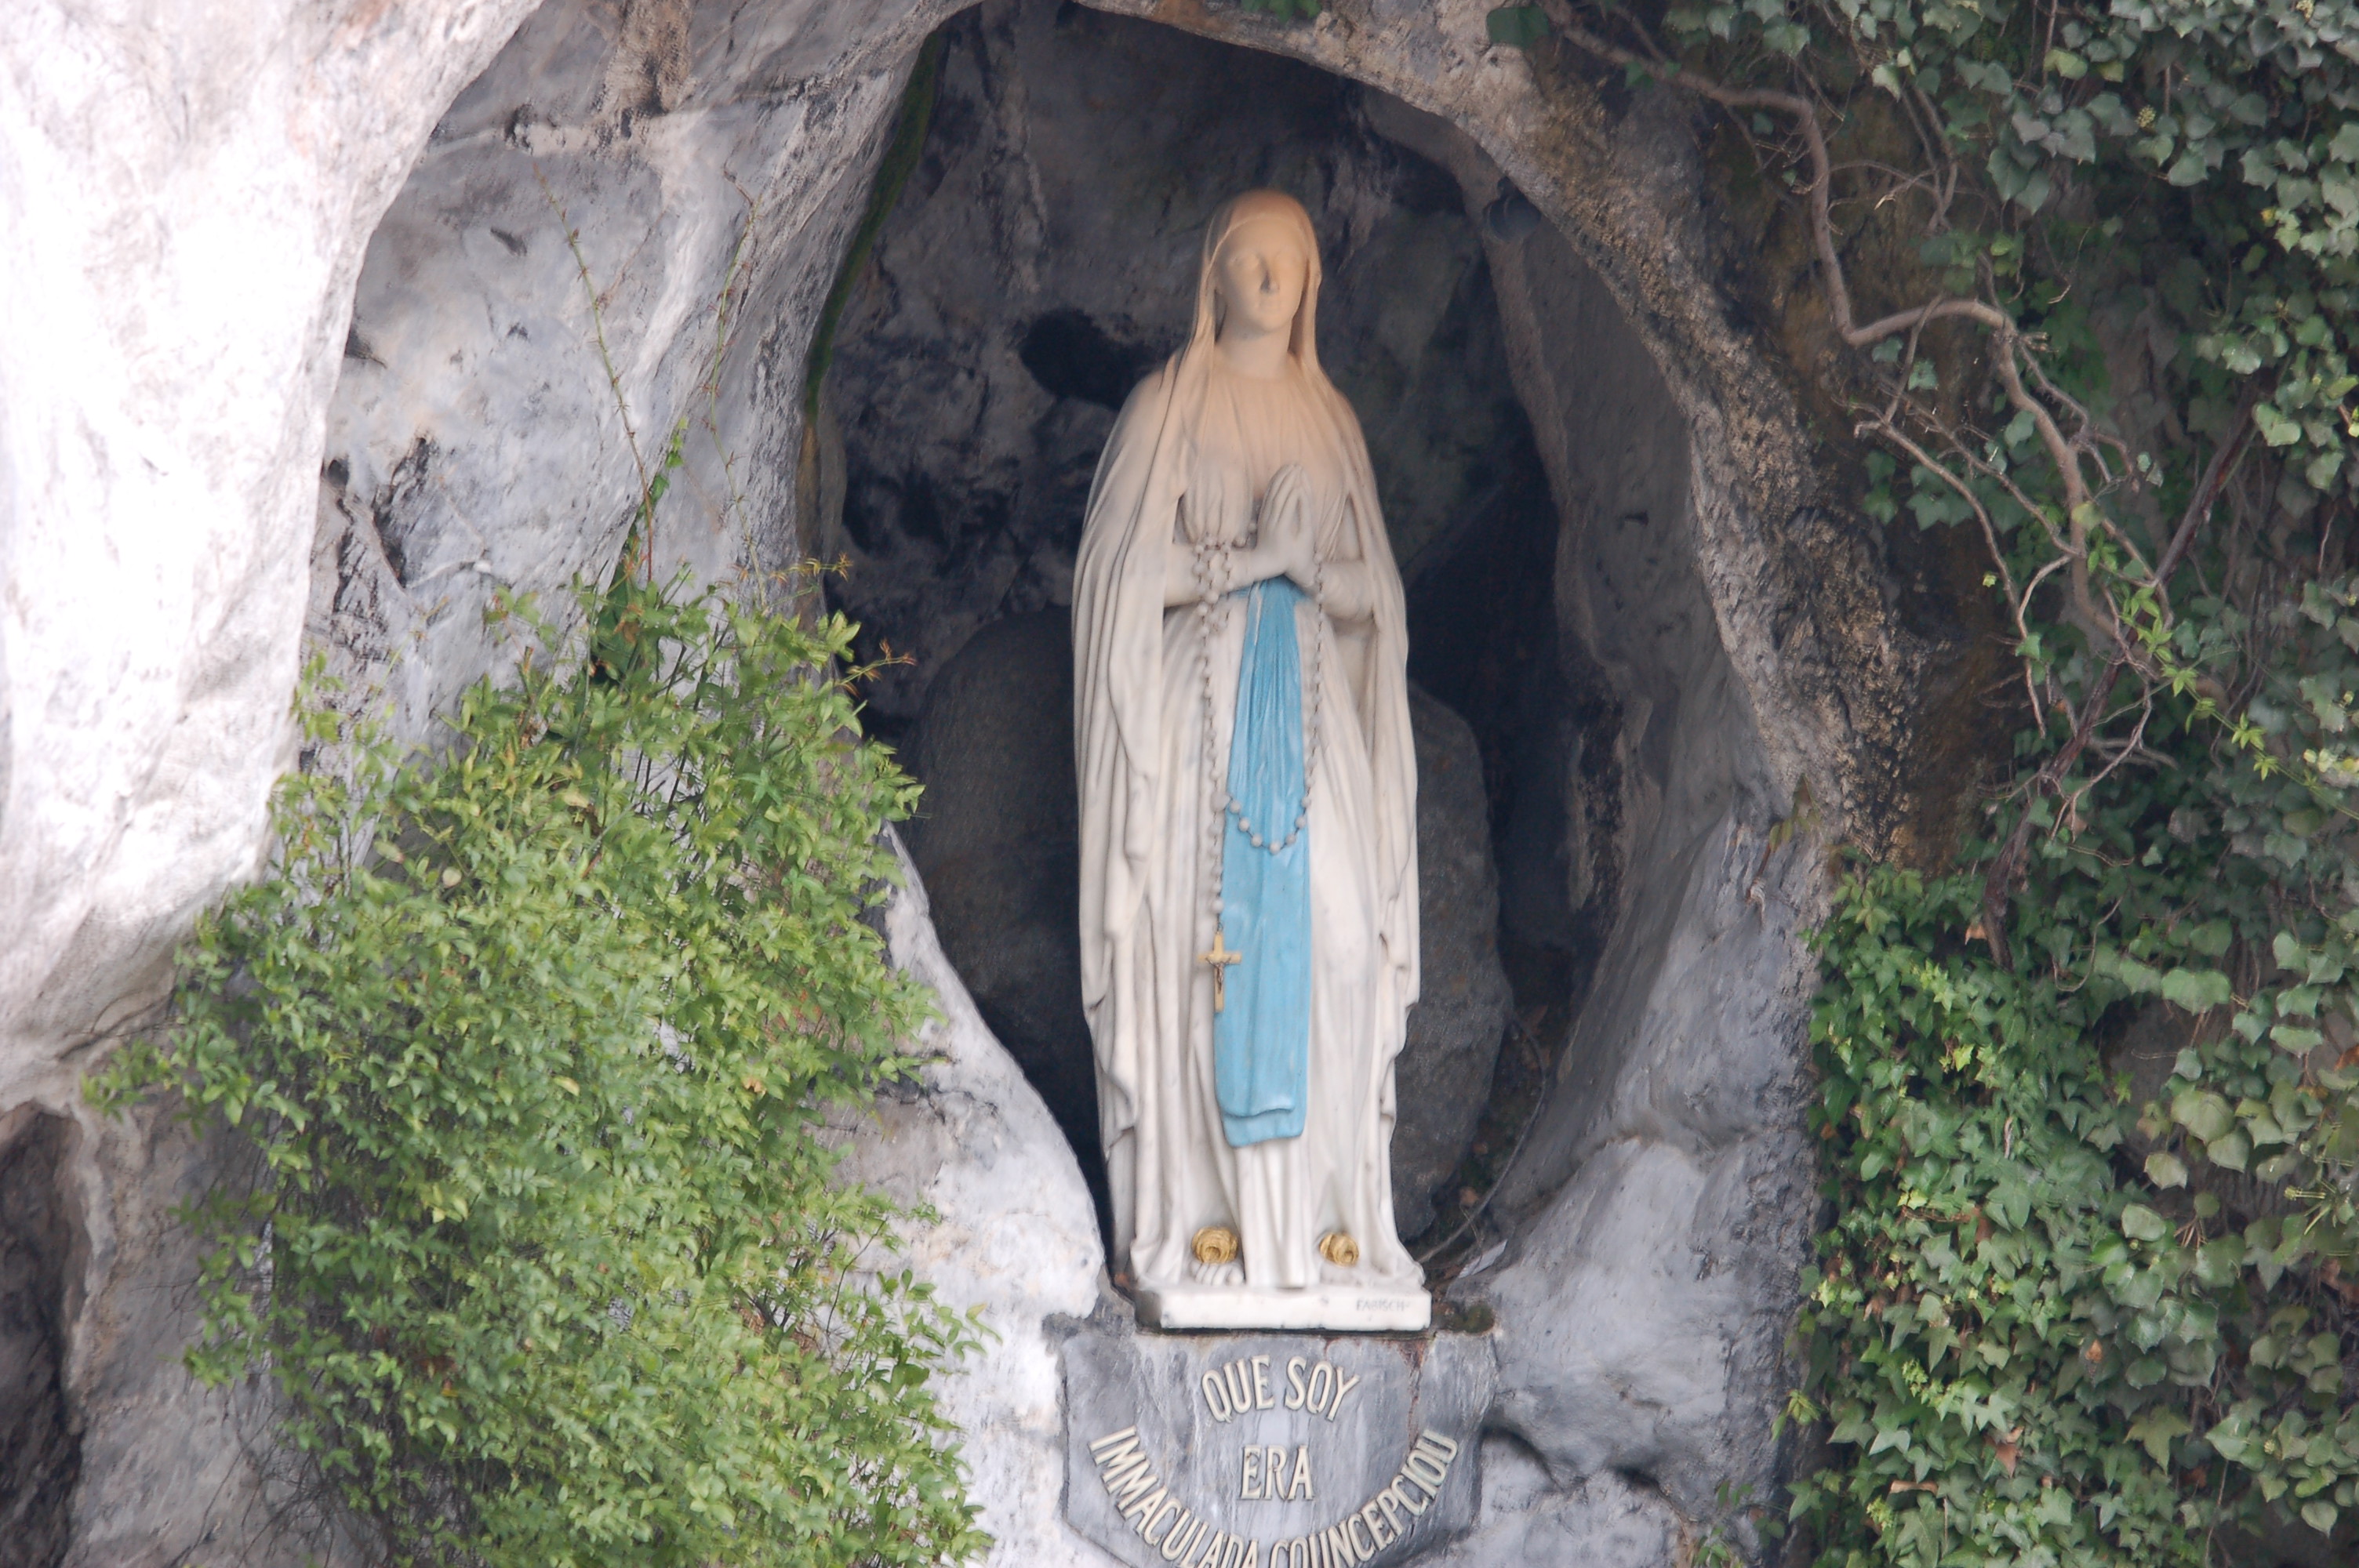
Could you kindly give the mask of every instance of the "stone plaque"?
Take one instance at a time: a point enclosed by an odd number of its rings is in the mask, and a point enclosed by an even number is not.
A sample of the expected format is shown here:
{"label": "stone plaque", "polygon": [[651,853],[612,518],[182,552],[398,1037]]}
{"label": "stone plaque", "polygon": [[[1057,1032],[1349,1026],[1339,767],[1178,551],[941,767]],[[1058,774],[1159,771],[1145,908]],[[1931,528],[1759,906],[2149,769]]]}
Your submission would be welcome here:
{"label": "stone plaque", "polygon": [[1469,1529],[1476,1517],[1478,1432],[1496,1375],[1489,1341],[1462,1334],[1408,1339],[1276,1334],[1170,1336],[1089,1329],[1067,1342],[1063,1354],[1067,1420],[1066,1518],[1082,1534],[1136,1568],[1351,1568],[1408,1563]]}

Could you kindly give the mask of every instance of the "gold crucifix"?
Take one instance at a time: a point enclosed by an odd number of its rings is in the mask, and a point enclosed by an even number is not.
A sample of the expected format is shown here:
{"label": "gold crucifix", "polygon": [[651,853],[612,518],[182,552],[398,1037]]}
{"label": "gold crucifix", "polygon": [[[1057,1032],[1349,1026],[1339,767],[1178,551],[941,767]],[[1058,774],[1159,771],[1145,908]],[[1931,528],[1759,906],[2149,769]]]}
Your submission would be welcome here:
{"label": "gold crucifix", "polygon": [[1214,1009],[1216,1013],[1223,1010],[1225,968],[1241,961],[1242,954],[1225,949],[1222,926],[1216,922],[1214,943],[1210,950],[1198,956],[1199,960],[1212,966],[1214,992]]}

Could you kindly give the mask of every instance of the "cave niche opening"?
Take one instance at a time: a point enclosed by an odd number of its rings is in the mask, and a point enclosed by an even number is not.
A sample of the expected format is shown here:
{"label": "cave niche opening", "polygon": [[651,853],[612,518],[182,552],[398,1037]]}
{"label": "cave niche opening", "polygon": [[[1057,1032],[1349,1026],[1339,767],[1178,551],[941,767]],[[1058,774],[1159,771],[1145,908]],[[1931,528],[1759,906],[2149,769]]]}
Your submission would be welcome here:
{"label": "cave niche opening", "polygon": [[947,955],[1071,1142],[1105,1221],[1093,1068],[1080,1001],[1070,604],[1072,565],[1094,462],[1128,390],[1184,338],[1202,223],[1228,195],[1266,184],[1303,199],[1319,230],[1328,278],[1321,301],[1321,359],[1363,420],[1409,608],[1426,980],[1400,1065],[1394,1188],[1403,1237],[1446,1266],[1470,1256],[1487,1230],[1463,1223],[1506,1170],[1566,1041],[1617,906],[1623,809],[1622,707],[1562,583],[1567,529],[1517,380],[1492,265],[1545,226],[1458,133],[1379,92],[1304,64],[1050,0],[993,0],[944,27],[923,151],[853,281],[823,395],[816,554],[852,563],[830,595],[862,625],[862,654],[892,659],[867,694],[871,730],[896,746],[928,792],[906,835]]}

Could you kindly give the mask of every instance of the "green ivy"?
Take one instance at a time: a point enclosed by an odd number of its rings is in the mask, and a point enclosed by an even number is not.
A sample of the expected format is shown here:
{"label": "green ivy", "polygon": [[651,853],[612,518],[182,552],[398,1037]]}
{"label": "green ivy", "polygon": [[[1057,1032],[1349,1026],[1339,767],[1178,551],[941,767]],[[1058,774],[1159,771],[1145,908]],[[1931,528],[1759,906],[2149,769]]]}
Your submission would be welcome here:
{"label": "green ivy", "polygon": [[251,1165],[197,1207],[205,1331],[188,1361],[209,1382],[266,1371],[284,1393],[288,1436],[310,1472],[312,1500],[348,1505],[394,1563],[511,1565],[922,1563],[968,1557],[982,1546],[929,1379],[973,1344],[973,1329],[891,1262],[893,1206],[840,1179],[820,1118],[913,1066],[905,1050],[928,1000],[890,965],[865,918],[894,869],[880,830],[908,809],[914,787],[856,734],[854,703],[835,677],[852,631],[622,581],[581,601],[583,633],[567,639],[506,602],[493,619],[523,634],[514,682],[468,692],[433,757],[412,765],[319,705],[303,709],[314,764],[280,786],[273,871],[204,919],[183,955],[170,1032],[118,1055],[92,1089],[103,1105],[166,1087]]}
{"label": "green ivy", "polygon": [[[1808,1276],[1799,1329],[1810,1368],[1790,1413],[1826,1421],[1841,1460],[1797,1485],[1794,1512],[1815,1524],[1824,1562],[1847,1564],[2055,1563],[2147,1568],[2209,1563],[2209,1527],[2252,1517],[2253,1505],[2288,1496],[2309,1522],[2330,1530],[2359,1469],[2359,1416],[2344,1392],[2332,1293],[2288,1276],[2317,1259],[2317,1238],[2277,1214],[2236,1221],[2208,1191],[2181,1205],[2164,1201],[2126,1156],[2137,1118],[2098,1045],[2123,987],[2040,965],[2003,970],[1962,935],[1977,917],[1982,879],[1879,867],[1851,881],[1819,942],[1828,972],[1812,1032],[1824,1088],[1812,1127],[1822,1141],[1837,1217]],[[2218,1084],[2298,1118],[2317,1102],[2282,1054]],[[2084,911],[2049,919],[2027,904],[2020,934],[2043,947],[2080,939]],[[2234,1119],[2219,1091],[2197,1089],[2212,1102],[2189,1112],[2217,1133]],[[2343,1071],[2318,1087],[2345,1094],[2359,1076]]]}
{"label": "green ivy", "polygon": [[[2016,659],[2016,755],[1947,872],[1856,868],[1819,936],[1817,1132],[1832,1209],[1796,1330],[1806,1374],[1789,1413],[1825,1425],[1828,1460],[1796,1484],[1792,1509],[1828,1568],[2214,1563],[2227,1528],[2278,1518],[2330,1533],[2359,1511],[2359,578],[2350,571],[2359,413],[2359,5],[2324,0],[1673,0],[1659,40],[1633,10],[1549,1],[1492,13],[1492,40],[1586,54],[1717,102],[1821,228],[1820,286],[1856,256],[1890,312],[1825,362],[1826,388],[1881,446],[1865,457],[1864,510],[1887,525],[1975,529]],[[1932,336],[1914,308],[1945,298],[1984,351]]]}
{"label": "green ivy", "polygon": [[[2344,402],[2359,384],[2352,364],[2359,351],[2359,4],[2352,0],[2113,0],[2109,5],[1888,0],[1713,0],[1673,6],[1669,25],[1692,37],[1730,38],[1753,27],[1767,49],[1806,59],[1821,36],[1881,92],[1921,93],[1940,107],[1957,155],[1977,166],[1992,190],[2024,217],[2053,211],[2074,180],[2113,173],[2156,178],[2169,189],[2195,191],[2173,255],[2194,262],[2201,326],[2190,344],[2202,361],[2240,378],[2267,373],[2267,395],[2255,411],[2266,438],[2315,490],[2332,485],[2359,431]],[[2006,267],[2017,254],[2004,233],[1962,234],[1950,244],[1962,260],[1977,251]],[[2121,237],[2132,202],[2164,193],[2131,189],[2092,216],[2103,240]]]}

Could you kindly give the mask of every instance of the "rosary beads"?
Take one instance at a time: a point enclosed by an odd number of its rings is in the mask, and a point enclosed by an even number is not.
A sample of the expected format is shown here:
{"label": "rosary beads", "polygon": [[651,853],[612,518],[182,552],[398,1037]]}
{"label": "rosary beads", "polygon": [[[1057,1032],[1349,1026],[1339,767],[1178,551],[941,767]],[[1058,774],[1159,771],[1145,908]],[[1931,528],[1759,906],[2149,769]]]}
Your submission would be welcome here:
{"label": "rosary beads", "polygon": [[[1310,595],[1316,611],[1307,693],[1303,784],[1299,807],[1283,838],[1272,843],[1271,824],[1256,825],[1225,789],[1215,714],[1213,641],[1227,630],[1236,552],[1250,546],[1200,538],[1196,541],[1193,577],[1199,598],[1195,610],[1199,632],[1203,751],[1212,817],[1208,844],[1211,860],[1208,907],[1217,932],[1223,910],[1222,831],[1232,816],[1252,847],[1276,856],[1291,848],[1307,827],[1312,786],[1321,756],[1326,617],[1323,594],[1324,554],[1314,547]],[[1256,523],[1260,523],[1261,504],[1256,503]]]}

